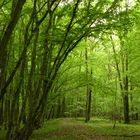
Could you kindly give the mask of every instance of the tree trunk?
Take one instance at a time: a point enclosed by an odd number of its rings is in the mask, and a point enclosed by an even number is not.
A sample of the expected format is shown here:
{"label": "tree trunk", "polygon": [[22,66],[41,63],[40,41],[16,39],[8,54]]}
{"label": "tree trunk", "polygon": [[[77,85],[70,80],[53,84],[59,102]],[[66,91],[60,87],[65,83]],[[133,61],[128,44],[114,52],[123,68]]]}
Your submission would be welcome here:
{"label": "tree trunk", "polygon": [[[128,95],[129,91],[129,87],[128,74],[127,76],[128,72],[128,61],[127,50],[123,48],[124,42],[123,44],[122,39],[120,36],[121,46],[121,59],[122,63],[121,67],[120,69],[119,64],[117,58],[117,54],[116,52],[114,43],[112,38],[110,35],[113,50],[115,63],[116,63],[116,68],[118,75],[119,82],[122,95],[123,101],[123,109],[124,123],[129,123],[130,119],[129,121],[129,100]],[[122,67],[122,72],[121,74],[121,70],[120,70]]]}
{"label": "tree trunk", "polygon": [[[86,68],[86,79],[87,85],[86,90],[87,94],[86,101],[86,111],[85,118],[85,122],[88,122],[90,119],[91,105],[91,96],[92,90],[90,85],[89,84],[90,80],[89,82],[90,78],[89,80],[89,71],[88,68],[89,70],[88,65],[88,52],[86,47],[85,49],[85,54]],[[91,71],[91,75],[90,76],[92,76],[92,68]]]}
{"label": "tree trunk", "polygon": [[19,19],[21,11],[22,11],[22,8],[26,0],[18,0],[15,4],[15,1],[13,0],[10,20],[4,33],[0,41],[0,94],[1,96],[1,91],[5,83],[5,74],[7,73],[5,73],[7,61],[7,49],[8,43],[16,25]]}
{"label": "tree trunk", "polygon": [[[127,49],[125,49],[127,48],[123,49],[124,57],[124,61],[123,59],[121,60],[125,62],[123,62],[122,67],[123,72],[124,80],[123,78],[124,90],[123,96],[124,110],[124,123],[128,124],[129,122],[130,124],[129,113],[129,85],[128,70],[128,58]],[[123,46],[124,45],[122,41],[121,45]]]}
{"label": "tree trunk", "polygon": [[123,100],[124,104],[124,123],[128,124],[129,122],[129,106],[128,95],[124,95],[123,99],[124,101]]}

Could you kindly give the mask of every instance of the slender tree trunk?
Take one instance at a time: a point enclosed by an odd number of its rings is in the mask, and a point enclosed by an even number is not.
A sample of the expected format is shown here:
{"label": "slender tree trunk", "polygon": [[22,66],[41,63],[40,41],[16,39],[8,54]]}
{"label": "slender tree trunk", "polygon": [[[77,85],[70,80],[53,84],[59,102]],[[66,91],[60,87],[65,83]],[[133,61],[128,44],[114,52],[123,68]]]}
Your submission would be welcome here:
{"label": "slender tree trunk", "polygon": [[124,104],[124,123],[128,123],[127,124],[130,122],[129,115],[129,99],[128,95],[129,91],[129,86],[128,82],[129,84],[128,78],[128,74],[127,76],[128,70],[128,59],[127,52],[124,53],[126,53],[125,56],[126,56],[125,59],[126,59],[125,66],[125,71],[126,75],[125,73],[124,86],[124,98],[123,96]]}
{"label": "slender tree trunk", "polygon": [[[122,66],[122,74],[118,63],[117,57],[117,53],[116,52],[114,43],[112,37],[110,37],[111,39],[113,49],[114,55],[114,59],[116,64],[116,68],[118,75],[119,82],[121,91],[122,92],[123,104],[123,109],[124,123],[129,123],[130,119],[129,121],[129,100],[128,95],[129,89],[128,85],[129,87],[128,81],[129,83],[128,78],[128,74],[127,76],[128,70],[128,61],[127,50],[124,50],[124,48],[121,48],[121,52],[122,52],[121,56]],[[122,42],[121,37],[120,39],[122,47],[124,44]]]}
{"label": "slender tree trunk", "polygon": [[65,94],[62,100],[62,105],[61,116],[64,117],[65,117],[66,104]]}
{"label": "slender tree trunk", "polygon": [[[86,68],[86,79],[87,85],[86,90],[87,94],[86,99],[86,111],[85,118],[85,122],[88,122],[90,119],[91,105],[91,96],[92,90],[90,84],[89,86],[89,82],[90,78],[89,80],[89,74],[88,61],[88,52],[86,47],[85,50],[85,54]],[[92,76],[92,68],[91,71],[91,75],[90,76]]]}
{"label": "slender tree trunk", "polygon": [[4,118],[3,117],[4,113],[3,115],[4,109],[4,97],[3,97],[0,102],[0,126],[4,125],[3,124],[3,120]]}
{"label": "slender tree trunk", "polygon": [[114,105],[113,109],[114,109],[113,117],[114,125],[113,123],[113,128],[116,128],[117,114],[116,115],[117,107],[117,95],[118,89],[117,82],[118,84],[117,77],[116,75],[115,82],[115,86],[114,99]]}

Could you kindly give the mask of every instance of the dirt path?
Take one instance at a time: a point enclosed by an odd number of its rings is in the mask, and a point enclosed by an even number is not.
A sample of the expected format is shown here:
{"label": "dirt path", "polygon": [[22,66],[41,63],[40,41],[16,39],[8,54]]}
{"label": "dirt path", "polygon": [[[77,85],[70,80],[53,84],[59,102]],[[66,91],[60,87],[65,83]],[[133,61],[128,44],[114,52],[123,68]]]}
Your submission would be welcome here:
{"label": "dirt path", "polygon": [[103,136],[97,135],[95,131],[91,128],[87,126],[81,124],[77,122],[73,121],[69,119],[65,119],[60,121],[58,130],[51,132],[46,135],[46,137],[48,140],[52,139],[50,140],[114,140],[114,138],[113,137]]}

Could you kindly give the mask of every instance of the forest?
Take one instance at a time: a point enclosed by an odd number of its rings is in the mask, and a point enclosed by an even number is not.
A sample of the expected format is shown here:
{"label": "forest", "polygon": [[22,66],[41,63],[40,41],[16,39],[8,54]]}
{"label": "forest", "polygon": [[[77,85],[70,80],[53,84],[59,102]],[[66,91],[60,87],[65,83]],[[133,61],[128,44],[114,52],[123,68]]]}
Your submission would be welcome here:
{"label": "forest", "polygon": [[140,62],[140,0],[0,0],[0,140],[140,140]]}

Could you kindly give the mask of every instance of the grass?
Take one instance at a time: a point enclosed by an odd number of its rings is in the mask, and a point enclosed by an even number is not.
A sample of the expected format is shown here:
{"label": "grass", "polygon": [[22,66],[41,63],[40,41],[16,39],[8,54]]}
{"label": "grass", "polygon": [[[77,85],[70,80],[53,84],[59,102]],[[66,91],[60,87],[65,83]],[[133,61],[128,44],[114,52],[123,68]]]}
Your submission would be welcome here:
{"label": "grass", "polygon": [[[109,120],[101,119],[97,118],[93,118],[87,123],[85,123],[83,118],[79,118],[77,119],[57,119],[46,121],[43,127],[37,130],[35,130],[30,139],[31,140],[140,140],[140,136],[135,136],[131,137],[130,136],[139,134],[140,135],[140,123],[130,124],[129,125],[117,123],[115,129],[113,129],[113,123]],[[4,131],[2,130],[0,130],[0,140],[3,140],[4,135]]]}
{"label": "grass", "polygon": [[[100,119],[96,118],[92,118],[92,119],[90,122],[86,123],[83,122],[85,121],[81,118],[82,119],[61,119],[52,121],[48,121],[46,124],[46,127],[42,128],[41,130],[37,131],[33,134],[33,138],[38,132],[39,136],[38,134],[39,138],[35,137],[37,139],[30,139],[33,140],[75,140],[94,140],[93,136],[94,137],[98,140],[140,140],[140,136],[131,136],[134,135],[140,135],[140,126],[137,122],[137,124],[129,124],[129,125],[117,123],[115,129],[113,129],[113,123],[109,120]],[[43,137],[43,133],[44,131],[44,135]]]}
{"label": "grass", "polygon": [[41,138],[43,137],[43,140],[44,140],[45,140],[45,136],[50,133],[56,131],[57,131],[57,130],[59,126],[60,119],[54,119],[56,120],[52,120],[46,121],[42,128],[39,129],[34,131],[32,136],[30,140],[42,140]]}
{"label": "grass", "polygon": [[[123,140],[140,140],[140,127],[140,123],[130,124],[117,123],[115,128],[113,128],[114,123],[109,120],[102,119],[96,118],[92,118],[92,120],[85,124],[82,119],[77,119],[78,122],[83,123],[83,125],[89,126],[89,127],[93,128],[96,132],[97,134],[102,135],[113,136],[117,137],[118,140],[120,139]],[[139,136],[135,136],[138,135],[139,135]]]}

